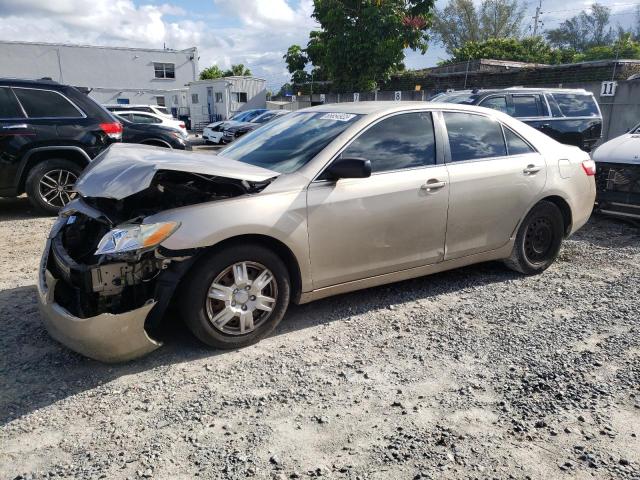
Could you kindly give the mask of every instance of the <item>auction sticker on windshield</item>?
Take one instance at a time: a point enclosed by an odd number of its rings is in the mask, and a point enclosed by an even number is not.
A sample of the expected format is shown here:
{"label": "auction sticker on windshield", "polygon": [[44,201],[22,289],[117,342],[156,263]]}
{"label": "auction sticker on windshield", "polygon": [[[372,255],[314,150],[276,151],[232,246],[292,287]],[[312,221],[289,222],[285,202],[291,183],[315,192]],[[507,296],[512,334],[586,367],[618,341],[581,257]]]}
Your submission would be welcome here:
{"label": "auction sticker on windshield", "polygon": [[356,116],[355,114],[341,113],[328,113],[319,118],[322,120],[334,120],[346,122],[352,119]]}

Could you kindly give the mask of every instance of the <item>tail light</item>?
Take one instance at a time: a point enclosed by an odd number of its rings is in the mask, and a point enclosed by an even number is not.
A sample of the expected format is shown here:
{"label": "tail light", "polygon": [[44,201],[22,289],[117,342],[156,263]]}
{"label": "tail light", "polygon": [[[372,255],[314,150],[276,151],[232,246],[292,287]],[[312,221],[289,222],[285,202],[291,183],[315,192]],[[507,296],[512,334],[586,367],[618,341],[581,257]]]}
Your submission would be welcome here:
{"label": "tail light", "polygon": [[180,122],[179,124],[180,128],[186,129],[186,126],[184,122]]}
{"label": "tail light", "polygon": [[100,123],[100,127],[105,134],[110,138],[114,140],[121,140],[122,138],[123,127],[121,123],[117,122],[111,122],[109,123]]}
{"label": "tail light", "polygon": [[594,176],[596,173],[596,165],[594,161],[592,160],[586,160],[582,162],[582,167],[587,176]]}

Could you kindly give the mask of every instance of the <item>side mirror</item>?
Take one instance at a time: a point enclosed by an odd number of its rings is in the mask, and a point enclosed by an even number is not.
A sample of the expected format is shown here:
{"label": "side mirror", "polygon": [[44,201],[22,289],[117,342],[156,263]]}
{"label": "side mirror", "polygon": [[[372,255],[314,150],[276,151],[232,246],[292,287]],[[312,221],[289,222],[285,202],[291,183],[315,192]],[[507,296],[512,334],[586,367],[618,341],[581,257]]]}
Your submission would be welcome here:
{"label": "side mirror", "polygon": [[325,172],[323,176],[324,178],[337,180],[337,179],[348,178],[366,178],[371,176],[372,169],[370,160],[354,157],[338,158]]}

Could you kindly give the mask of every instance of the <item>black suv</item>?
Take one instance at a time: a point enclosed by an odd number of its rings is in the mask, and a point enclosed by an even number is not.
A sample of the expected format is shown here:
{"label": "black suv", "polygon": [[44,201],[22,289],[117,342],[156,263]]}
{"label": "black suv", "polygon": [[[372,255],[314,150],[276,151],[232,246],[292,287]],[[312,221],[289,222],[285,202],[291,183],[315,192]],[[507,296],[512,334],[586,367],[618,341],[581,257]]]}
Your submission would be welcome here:
{"label": "black suv", "polygon": [[505,89],[462,91],[451,92],[435,96],[431,101],[440,102],[476,105],[501,111],[522,121],[550,136],[559,142],[577,146],[586,151],[590,151],[601,138],[602,126],[602,115],[592,93],[582,89],[530,88],[521,88],[513,87]]}
{"label": "black suv", "polygon": [[74,183],[86,165],[108,146],[122,138],[122,125],[107,111],[74,87],[62,85],[50,80],[28,80],[0,79],[0,197],[14,197],[26,192],[33,205],[46,212],[53,214],[72,199]]}

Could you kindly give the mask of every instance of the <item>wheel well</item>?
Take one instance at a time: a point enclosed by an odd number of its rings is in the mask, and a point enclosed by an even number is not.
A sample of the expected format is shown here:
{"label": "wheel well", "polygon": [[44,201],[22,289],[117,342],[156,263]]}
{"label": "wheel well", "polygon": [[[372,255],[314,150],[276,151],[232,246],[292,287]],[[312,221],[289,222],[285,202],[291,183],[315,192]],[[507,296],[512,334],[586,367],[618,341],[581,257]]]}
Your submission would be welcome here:
{"label": "wheel well", "polygon": [[292,251],[283,243],[275,238],[264,235],[256,234],[250,234],[246,235],[242,235],[229,238],[209,248],[212,249],[218,249],[231,244],[248,243],[260,244],[274,251],[282,260],[287,268],[290,277],[292,293],[291,298],[294,303],[298,301],[302,288],[302,281],[301,274],[298,262]]}
{"label": "wheel well", "polygon": [[562,215],[563,219],[565,236],[568,235],[571,230],[572,224],[572,214],[571,209],[569,205],[566,200],[559,196],[549,196],[541,200],[548,201],[555,204],[559,209]]}
{"label": "wheel well", "polygon": [[87,159],[80,151],[61,149],[59,150],[49,150],[37,151],[31,154],[23,168],[18,186],[19,193],[23,193],[25,190],[25,185],[28,174],[35,166],[45,161],[53,159],[63,159],[71,161],[77,164],[79,167],[84,168],[88,163]]}
{"label": "wheel well", "polygon": [[150,139],[152,140],[146,140],[140,143],[147,145],[160,147],[165,148],[171,148],[170,144],[162,140]]}

